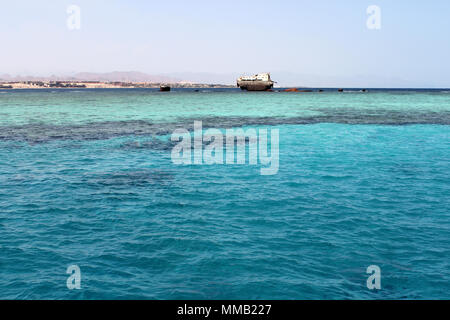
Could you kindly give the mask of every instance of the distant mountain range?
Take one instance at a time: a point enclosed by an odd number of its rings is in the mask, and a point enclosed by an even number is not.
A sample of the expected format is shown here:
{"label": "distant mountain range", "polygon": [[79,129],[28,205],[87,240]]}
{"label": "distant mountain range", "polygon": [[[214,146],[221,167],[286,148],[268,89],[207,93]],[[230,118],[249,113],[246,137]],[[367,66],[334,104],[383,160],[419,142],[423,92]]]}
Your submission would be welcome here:
{"label": "distant mountain range", "polygon": [[0,75],[0,80],[3,81],[90,81],[113,82],[140,82],[163,83],[177,83],[183,81],[180,79],[163,75],[151,75],[140,72],[130,71],[132,72],[112,72],[104,73],[82,72],[71,75],[63,76],[59,76],[53,75],[44,77],[40,76],[13,76],[6,74]]}
{"label": "distant mountain range", "polygon": [[[112,82],[133,82],[166,83],[174,84],[178,83],[234,85],[237,78],[244,74],[253,74],[252,72],[232,73],[183,72],[151,75],[146,73],[134,71],[122,72],[116,71],[104,73],[81,72],[70,75],[30,76],[13,76],[6,74],[0,75],[0,81],[89,81]],[[296,73],[281,71],[274,71],[272,74],[272,79],[277,82],[276,87],[332,87],[355,88],[374,88],[378,87],[385,88],[390,88],[401,87],[399,88],[439,87],[434,83],[424,82],[380,76],[361,75],[347,76],[331,76]]]}

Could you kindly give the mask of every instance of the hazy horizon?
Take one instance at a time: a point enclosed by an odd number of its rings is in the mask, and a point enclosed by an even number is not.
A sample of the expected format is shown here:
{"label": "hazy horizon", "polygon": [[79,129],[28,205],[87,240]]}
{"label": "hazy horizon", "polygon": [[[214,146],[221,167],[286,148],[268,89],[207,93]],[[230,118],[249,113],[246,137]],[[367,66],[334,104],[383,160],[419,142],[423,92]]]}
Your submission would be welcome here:
{"label": "hazy horizon", "polygon": [[[83,74],[92,74],[89,72],[81,72],[76,73],[46,74],[37,74],[33,75],[25,74],[0,74],[0,81],[22,81],[29,80],[68,81],[72,80],[81,81],[103,81],[107,82],[112,81],[137,82],[168,83],[177,83],[186,82],[202,84],[213,84],[234,85],[237,78],[243,73],[208,73],[197,72],[148,74],[137,71],[117,71],[93,73],[88,79],[79,76]],[[438,88],[445,89],[450,87],[435,85],[424,85],[410,81],[395,79],[382,78],[374,76],[344,77],[328,76],[306,75],[298,74],[287,72],[272,72],[272,79],[276,81],[275,87],[300,87],[323,88],[431,88]],[[121,76],[110,78],[105,76],[117,73]],[[148,79],[140,79],[144,75],[148,76]],[[135,74],[139,74],[137,78],[132,77]]]}
{"label": "hazy horizon", "polygon": [[[28,76],[69,75],[81,72],[107,73],[115,71],[124,72],[133,71],[178,78],[182,80],[229,84],[234,83],[236,75],[270,72],[280,86],[345,87],[411,87],[450,88],[450,42],[445,39],[450,23],[448,17],[450,3],[443,0],[428,3],[416,1],[350,1],[343,3],[323,0],[312,3],[305,1],[286,1],[279,3],[268,1],[230,1],[218,3],[203,1],[190,2],[174,1],[168,3],[149,1],[64,0],[57,3],[49,0],[35,1],[20,0],[3,4],[0,16],[3,49],[0,54],[0,74]],[[372,5],[378,6],[381,10],[379,30],[367,28],[367,21],[371,16],[366,9]],[[80,29],[69,30],[68,22],[74,11],[66,11],[71,4],[80,8]]]}

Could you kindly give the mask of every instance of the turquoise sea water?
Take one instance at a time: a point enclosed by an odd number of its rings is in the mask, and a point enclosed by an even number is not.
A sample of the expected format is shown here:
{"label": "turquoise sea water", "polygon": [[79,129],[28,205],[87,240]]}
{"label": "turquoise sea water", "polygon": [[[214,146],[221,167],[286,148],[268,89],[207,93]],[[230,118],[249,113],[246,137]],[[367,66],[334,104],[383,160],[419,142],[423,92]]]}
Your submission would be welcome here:
{"label": "turquoise sea water", "polygon": [[[181,90],[165,93],[148,90],[46,90],[0,91],[0,299],[413,299],[449,299],[450,288],[450,93],[444,90],[426,91],[376,90],[368,93],[327,91],[320,93],[247,93],[236,90]],[[280,129],[280,161],[278,175],[260,176],[260,167],[247,165],[174,165],[171,160],[172,143],[167,139],[177,127],[192,128],[193,120],[202,120],[205,128],[231,128]],[[368,291],[366,268],[377,264],[381,269],[381,291]],[[68,290],[66,268],[78,264],[82,274],[80,290]]]}

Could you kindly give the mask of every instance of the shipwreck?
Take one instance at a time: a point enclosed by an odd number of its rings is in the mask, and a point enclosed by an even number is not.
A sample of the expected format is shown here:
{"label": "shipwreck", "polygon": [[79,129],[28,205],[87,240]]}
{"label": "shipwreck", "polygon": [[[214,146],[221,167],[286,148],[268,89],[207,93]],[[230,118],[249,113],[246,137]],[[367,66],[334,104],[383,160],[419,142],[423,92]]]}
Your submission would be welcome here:
{"label": "shipwreck", "polygon": [[273,88],[273,86],[276,82],[272,81],[270,77],[270,73],[262,73],[252,76],[243,76],[237,79],[237,86],[241,88],[242,90],[253,91],[265,91],[269,90]]}

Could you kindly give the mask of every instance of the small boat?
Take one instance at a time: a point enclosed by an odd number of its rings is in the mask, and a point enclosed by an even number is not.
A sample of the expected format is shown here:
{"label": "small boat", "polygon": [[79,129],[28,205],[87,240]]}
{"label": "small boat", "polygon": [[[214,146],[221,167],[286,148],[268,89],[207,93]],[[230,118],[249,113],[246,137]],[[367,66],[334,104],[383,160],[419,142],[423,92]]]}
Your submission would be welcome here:
{"label": "small boat", "polygon": [[163,92],[167,92],[171,90],[171,87],[167,85],[161,85],[160,87],[160,91]]}

